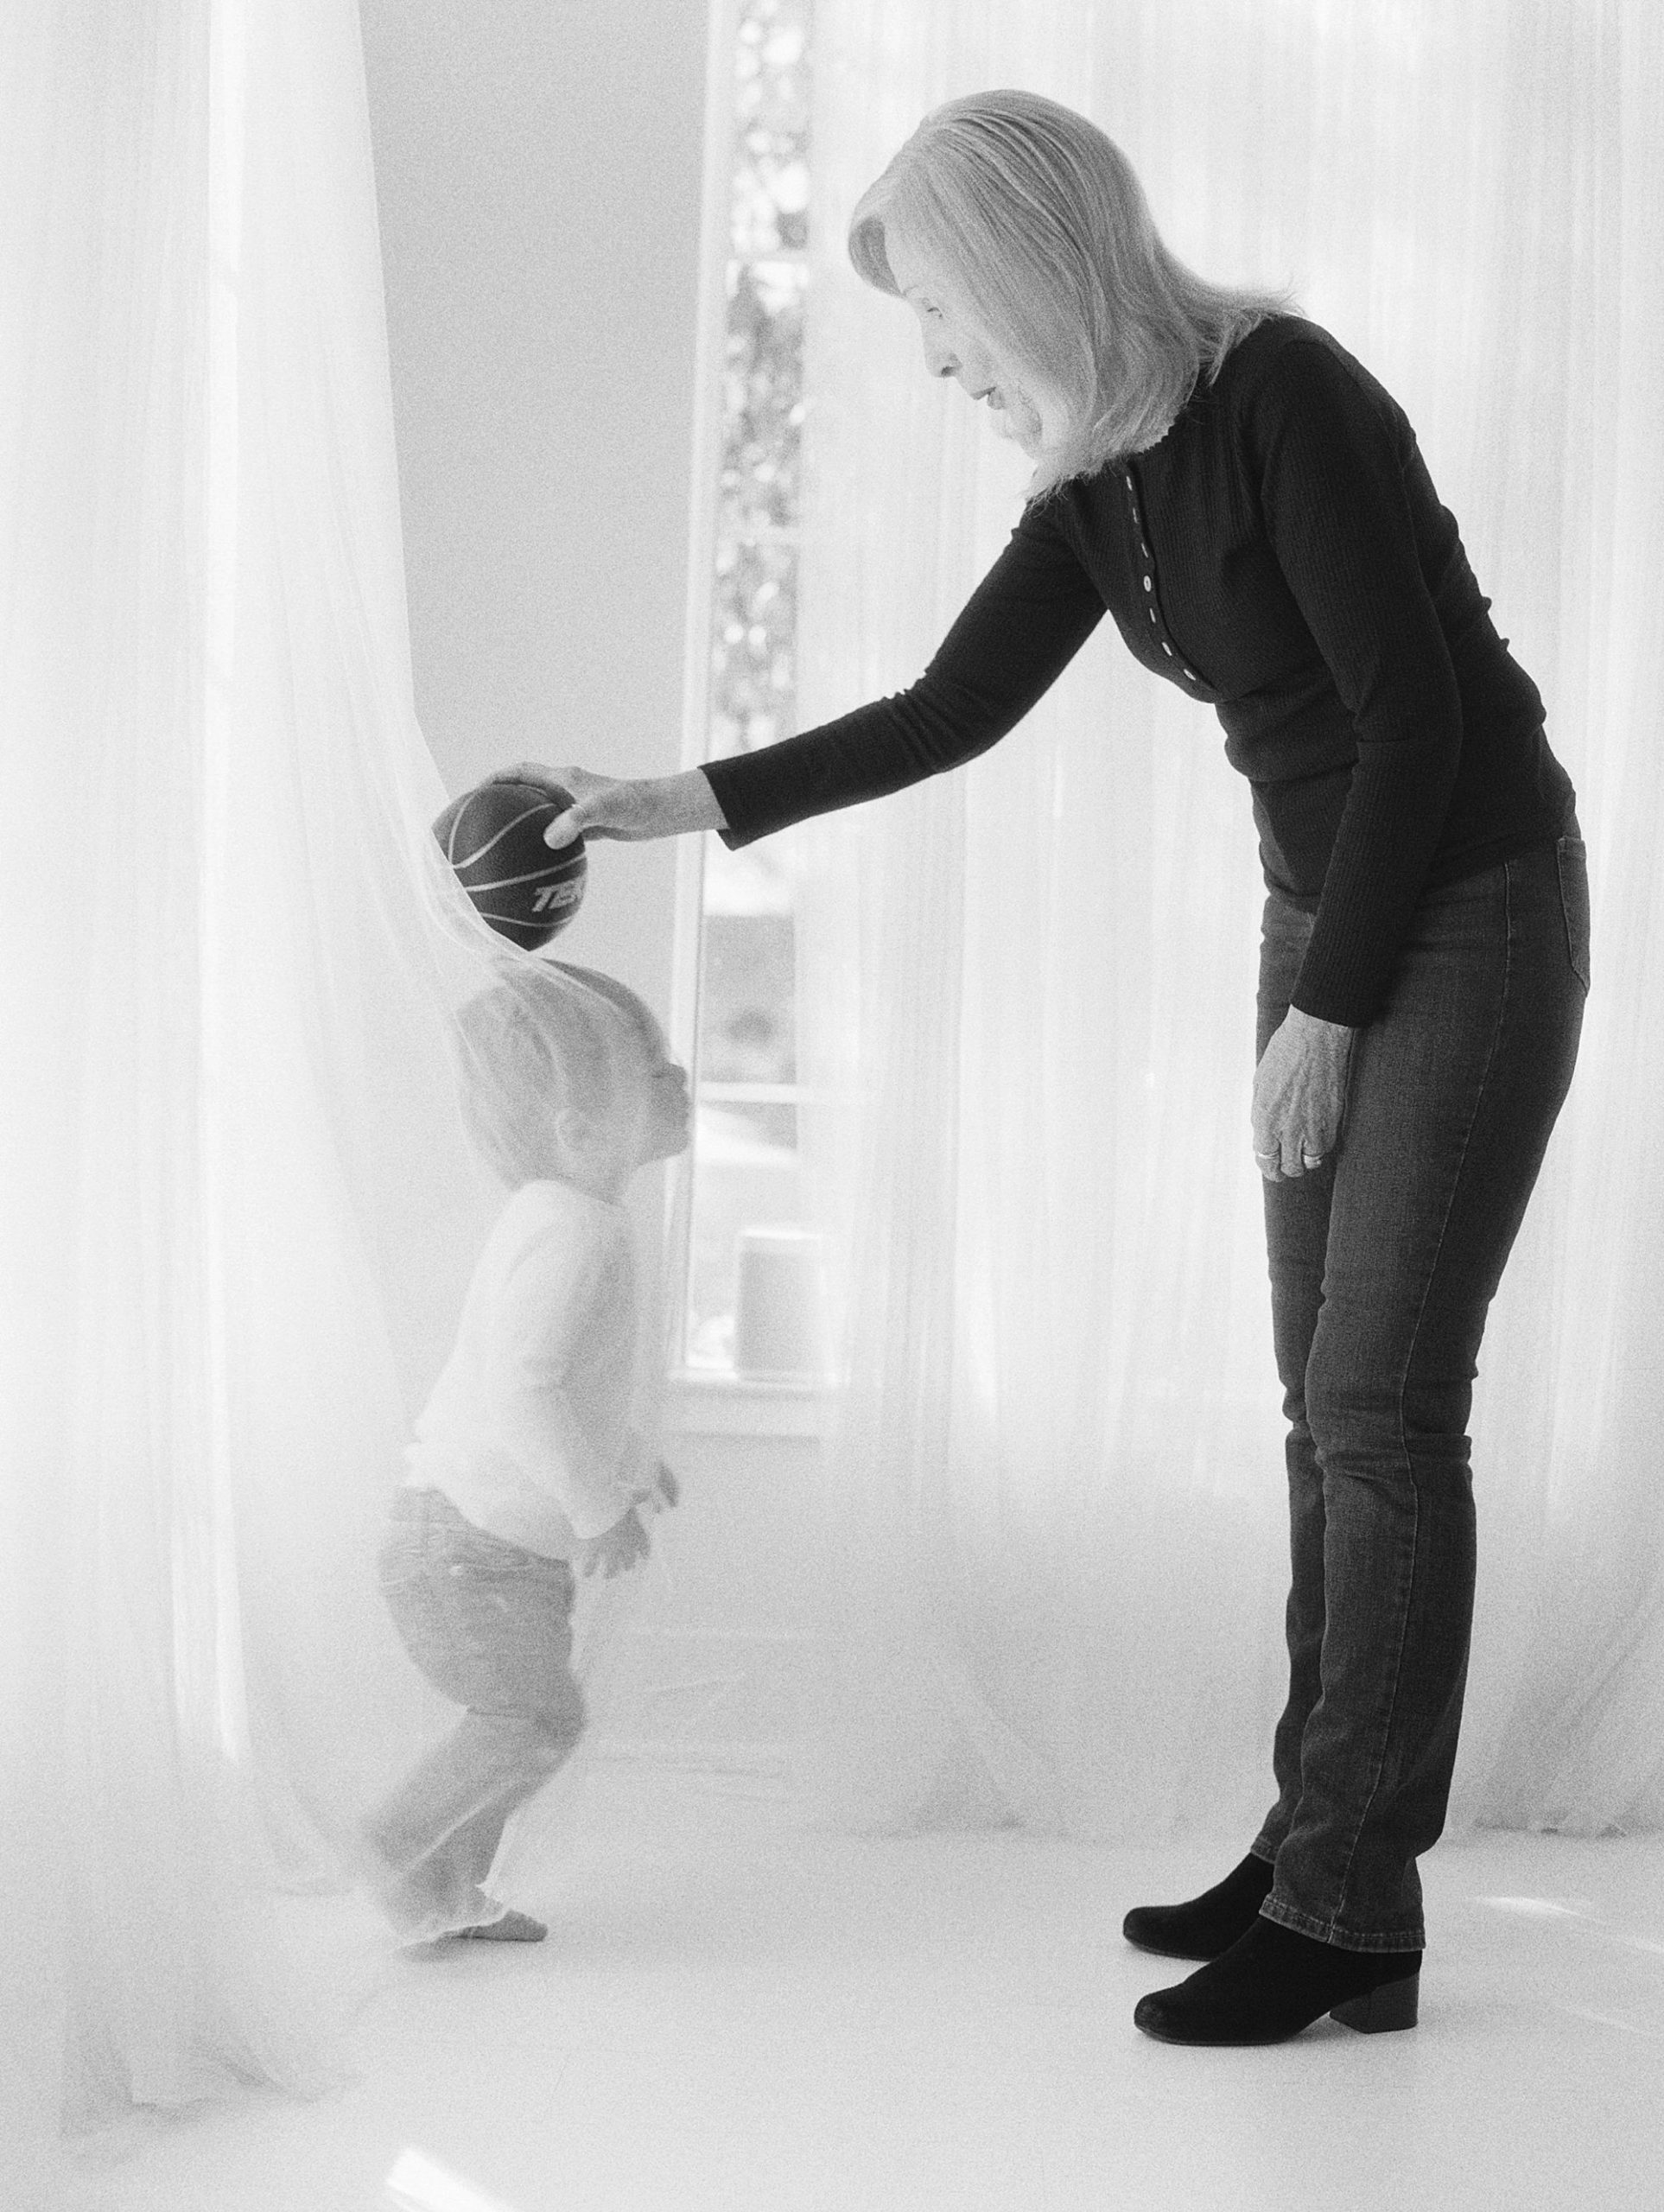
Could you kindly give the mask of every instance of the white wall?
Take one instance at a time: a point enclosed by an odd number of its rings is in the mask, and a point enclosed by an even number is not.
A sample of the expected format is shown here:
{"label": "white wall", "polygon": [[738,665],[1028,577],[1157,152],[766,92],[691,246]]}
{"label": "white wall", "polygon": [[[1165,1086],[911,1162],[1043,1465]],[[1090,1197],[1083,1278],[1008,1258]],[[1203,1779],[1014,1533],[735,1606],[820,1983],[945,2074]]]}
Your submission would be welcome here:
{"label": "white wall", "polygon": [[[587,0],[361,0],[381,225],[417,707],[428,739],[452,790],[520,757],[648,775],[679,766],[707,36],[702,0],[633,0],[627,9]],[[607,844],[592,855],[589,893],[561,951],[618,975],[664,1011],[670,978],[674,849]]]}

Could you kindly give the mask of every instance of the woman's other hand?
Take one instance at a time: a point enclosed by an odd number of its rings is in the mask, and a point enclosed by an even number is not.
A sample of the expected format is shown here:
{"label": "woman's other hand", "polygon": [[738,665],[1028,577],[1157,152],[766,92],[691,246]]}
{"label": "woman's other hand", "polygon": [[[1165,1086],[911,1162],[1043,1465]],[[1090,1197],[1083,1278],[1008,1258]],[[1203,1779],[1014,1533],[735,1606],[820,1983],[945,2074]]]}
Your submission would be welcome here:
{"label": "woman's other hand", "polygon": [[549,823],[544,833],[545,843],[556,849],[580,836],[640,841],[725,827],[725,819],[708,779],[696,768],[668,777],[630,780],[609,779],[576,766],[551,768],[537,762],[523,762],[493,772],[486,782],[521,782],[570,794],[575,803]]}
{"label": "woman's other hand", "polygon": [[1252,1119],[1254,1156],[1263,1177],[1272,1181],[1298,1178],[1331,1160],[1340,1141],[1354,1029],[1321,1020],[1292,1007],[1260,1060],[1254,1078]]}

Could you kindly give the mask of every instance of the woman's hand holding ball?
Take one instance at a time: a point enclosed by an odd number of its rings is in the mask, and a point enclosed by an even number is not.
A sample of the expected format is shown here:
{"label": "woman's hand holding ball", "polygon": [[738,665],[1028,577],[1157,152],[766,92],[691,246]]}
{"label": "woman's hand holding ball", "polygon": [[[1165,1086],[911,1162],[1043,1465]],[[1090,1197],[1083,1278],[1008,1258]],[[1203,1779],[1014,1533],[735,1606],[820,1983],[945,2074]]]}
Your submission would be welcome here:
{"label": "woman's hand holding ball", "polygon": [[670,776],[639,779],[613,779],[573,766],[552,769],[537,762],[523,762],[494,772],[487,780],[520,782],[571,794],[575,803],[547,825],[545,842],[556,849],[579,837],[642,841],[724,827],[725,820],[708,779],[696,768]]}

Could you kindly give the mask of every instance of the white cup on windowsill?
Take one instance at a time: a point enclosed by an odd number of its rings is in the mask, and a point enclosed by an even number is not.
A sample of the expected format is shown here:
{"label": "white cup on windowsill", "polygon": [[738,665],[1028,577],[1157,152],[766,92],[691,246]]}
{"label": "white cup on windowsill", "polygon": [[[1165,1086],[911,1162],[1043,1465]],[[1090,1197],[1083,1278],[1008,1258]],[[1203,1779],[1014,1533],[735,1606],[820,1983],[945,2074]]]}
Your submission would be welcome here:
{"label": "white cup on windowsill", "polygon": [[734,1344],[734,1371],[742,1381],[810,1383],[820,1379],[824,1370],[824,1312],[822,1283],[822,1238],[816,1233],[793,1227],[770,1227],[743,1230],[738,1236],[738,1281]]}

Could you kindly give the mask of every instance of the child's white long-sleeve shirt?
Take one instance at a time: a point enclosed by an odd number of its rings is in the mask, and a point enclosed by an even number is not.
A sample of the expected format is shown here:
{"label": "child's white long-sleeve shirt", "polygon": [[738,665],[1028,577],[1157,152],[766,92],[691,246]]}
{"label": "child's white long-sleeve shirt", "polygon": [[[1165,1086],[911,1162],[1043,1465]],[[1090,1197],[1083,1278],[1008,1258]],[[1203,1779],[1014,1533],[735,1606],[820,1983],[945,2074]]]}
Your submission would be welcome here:
{"label": "child's white long-sleeve shirt", "polygon": [[471,1522],[499,1537],[547,1556],[570,1557],[576,1540],[591,1538],[612,1526],[653,1484],[654,1464],[629,1421],[634,1374],[637,1319],[632,1236],[626,1210],[557,1180],[525,1185],[512,1195],[486,1242],[466,1294],[455,1346],[417,1422],[407,1457],[410,1484],[440,1489]]}

